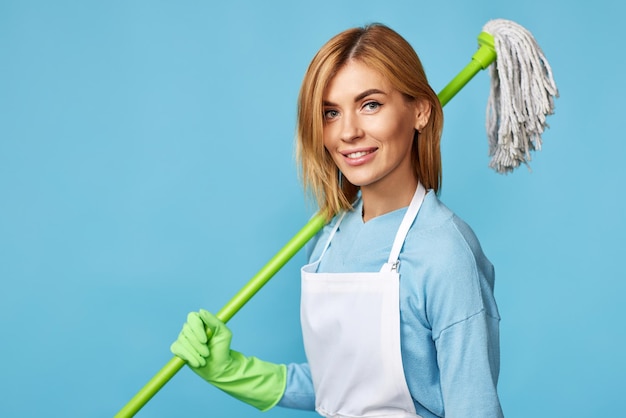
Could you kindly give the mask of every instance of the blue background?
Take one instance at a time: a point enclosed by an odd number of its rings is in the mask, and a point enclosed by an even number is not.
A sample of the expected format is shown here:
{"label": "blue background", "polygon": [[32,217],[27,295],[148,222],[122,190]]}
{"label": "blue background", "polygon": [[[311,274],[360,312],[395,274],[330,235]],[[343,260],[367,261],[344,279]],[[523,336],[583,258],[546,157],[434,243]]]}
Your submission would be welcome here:
{"label": "blue background", "polygon": [[[544,137],[544,151],[535,154],[531,166],[502,177],[489,169],[484,124],[490,75],[483,71],[445,108],[443,201],[472,225],[497,269],[496,293],[501,313],[502,368],[499,388],[506,417],[560,417],[619,416],[626,384],[624,315],[626,206],[623,194],[625,143],[622,112],[625,26],[617,3],[606,0],[577,4],[566,0],[474,1],[211,2],[207,1],[2,1],[0,12],[0,417],[112,417],[172,356],[169,349],[189,311],[203,307],[216,312],[307,220],[315,208],[304,199],[293,154],[296,97],[303,74],[315,51],[334,34],[349,27],[375,21],[386,23],[407,38],[419,52],[434,89],[438,91],[469,61],[484,23],[493,18],[506,18],[522,24],[535,35],[552,66],[561,96]],[[305,258],[301,252],[231,321],[235,349],[277,362],[304,361],[299,324],[299,268]],[[261,414],[210,387],[185,367],[140,411],[140,417],[255,416]],[[265,417],[316,416],[312,413],[274,408]]]}

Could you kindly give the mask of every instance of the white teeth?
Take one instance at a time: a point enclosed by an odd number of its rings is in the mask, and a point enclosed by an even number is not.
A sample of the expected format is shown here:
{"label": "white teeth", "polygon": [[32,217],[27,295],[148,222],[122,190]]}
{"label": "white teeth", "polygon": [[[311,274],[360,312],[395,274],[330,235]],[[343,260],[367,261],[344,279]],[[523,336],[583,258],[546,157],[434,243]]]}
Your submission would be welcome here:
{"label": "white teeth", "polygon": [[362,151],[360,152],[355,152],[348,154],[347,155],[348,158],[358,158],[368,154],[368,152]]}

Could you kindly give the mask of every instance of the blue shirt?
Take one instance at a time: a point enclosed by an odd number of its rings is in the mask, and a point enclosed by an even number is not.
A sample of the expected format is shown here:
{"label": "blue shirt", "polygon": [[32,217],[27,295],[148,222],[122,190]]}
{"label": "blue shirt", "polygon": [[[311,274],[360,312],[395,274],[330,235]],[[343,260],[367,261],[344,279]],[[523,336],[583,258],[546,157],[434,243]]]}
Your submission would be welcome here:
{"label": "blue shirt", "polygon": [[[499,315],[493,292],[494,280],[493,266],[485,256],[476,237],[470,227],[441,203],[433,191],[428,191],[419,213],[406,238],[400,257],[400,299],[402,360],[408,386],[418,414],[425,418],[442,417],[503,417],[496,389],[499,371]],[[377,272],[387,260],[395,236],[407,208],[397,210],[363,223],[361,216],[362,202],[359,201],[343,220],[319,266],[318,272]],[[279,405],[293,408],[314,410],[315,397],[308,364],[289,364],[286,389]],[[309,244],[309,261],[318,260],[336,219],[335,218]]]}

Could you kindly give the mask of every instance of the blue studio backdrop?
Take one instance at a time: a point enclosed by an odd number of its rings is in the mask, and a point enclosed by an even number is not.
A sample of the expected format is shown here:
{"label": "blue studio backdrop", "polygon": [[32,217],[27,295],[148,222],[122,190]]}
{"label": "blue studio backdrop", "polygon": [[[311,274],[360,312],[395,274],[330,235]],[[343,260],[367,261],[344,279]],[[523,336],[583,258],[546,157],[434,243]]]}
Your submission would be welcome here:
{"label": "blue studio backdrop", "polygon": [[[504,177],[489,170],[484,122],[489,86],[489,72],[481,72],[445,108],[442,200],[473,227],[497,270],[496,292],[501,314],[502,365],[499,388],[506,417],[562,417],[619,416],[626,379],[624,353],[625,233],[623,101],[623,6],[607,0],[580,4],[562,0],[490,1],[281,1],[0,1],[0,352],[0,417],[111,417],[172,357],[169,349],[189,311],[201,308],[217,311],[304,225],[316,208],[303,195],[294,158],[295,105],[301,79],[312,56],[327,39],[346,28],[376,21],[389,25],[409,40],[418,52],[437,92],[469,61],[484,23],[495,18],[512,19],[531,31],[549,59],[561,94],[544,137],[544,150],[533,155],[532,164]],[[299,321],[299,269],[305,260],[302,251],[230,322],[234,349],[275,362],[304,362]],[[184,368],[139,412],[138,417],[261,416],[259,412],[224,395]],[[304,417],[316,414],[275,408],[266,417]]]}

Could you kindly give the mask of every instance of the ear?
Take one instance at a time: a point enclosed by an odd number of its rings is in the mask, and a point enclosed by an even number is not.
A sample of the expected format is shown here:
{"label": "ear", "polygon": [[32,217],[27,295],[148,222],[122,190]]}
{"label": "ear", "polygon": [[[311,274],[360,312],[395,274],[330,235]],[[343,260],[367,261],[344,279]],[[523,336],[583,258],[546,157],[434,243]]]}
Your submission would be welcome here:
{"label": "ear", "polygon": [[415,114],[416,114],[414,127],[419,133],[425,127],[429,120],[431,112],[431,104],[427,100],[423,99],[415,99]]}

